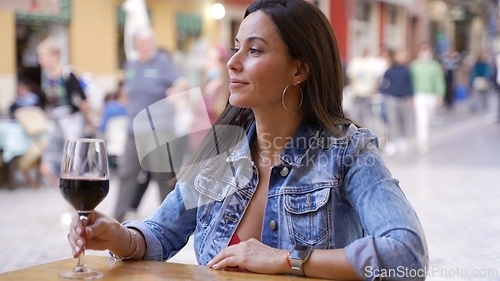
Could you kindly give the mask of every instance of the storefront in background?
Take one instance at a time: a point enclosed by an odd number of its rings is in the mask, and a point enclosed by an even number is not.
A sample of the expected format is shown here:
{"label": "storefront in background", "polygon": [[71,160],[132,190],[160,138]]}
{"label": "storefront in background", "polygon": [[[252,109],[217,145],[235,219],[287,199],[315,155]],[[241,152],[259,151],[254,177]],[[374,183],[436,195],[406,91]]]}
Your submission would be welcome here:
{"label": "storefront in background", "polygon": [[[120,7],[125,0],[7,0],[0,3],[0,34],[2,34],[0,46],[0,112],[5,113],[15,96],[15,87],[18,77],[24,77],[39,83],[40,71],[36,57],[36,45],[48,36],[57,37],[62,45],[62,62],[71,64],[80,72],[88,71],[105,91],[113,91],[122,76],[122,68],[125,58],[123,48],[123,28],[124,14]],[[220,41],[219,22],[209,13],[211,1],[145,0],[158,46],[172,53],[185,50],[198,38],[203,38],[210,44]]]}

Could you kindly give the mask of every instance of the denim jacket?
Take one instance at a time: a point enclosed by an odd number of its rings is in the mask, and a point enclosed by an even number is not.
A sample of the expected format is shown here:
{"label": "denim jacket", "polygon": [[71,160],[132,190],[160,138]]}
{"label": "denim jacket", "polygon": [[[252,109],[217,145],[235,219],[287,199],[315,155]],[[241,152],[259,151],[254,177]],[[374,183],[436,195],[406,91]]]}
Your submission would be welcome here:
{"label": "denim jacket", "polygon": [[[415,212],[381,158],[376,137],[368,129],[360,129],[353,125],[343,127],[341,136],[314,126],[302,124],[295,136],[281,154],[281,163],[271,169],[268,195],[263,220],[261,242],[274,248],[291,249],[296,244],[309,245],[316,249],[331,249],[344,248],[345,254],[359,276],[365,280],[379,280],[383,277],[388,280],[424,280],[428,263],[427,246],[422,228]],[[193,182],[180,180],[158,209],[143,222],[125,222],[126,226],[138,229],[145,237],[147,248],[144,259],[157,260],[166,260],[172,257],[187,244],[190,235],[194,234],[194,249],[198,263],[204,265],[228,245],[242,218],[258,183],[257,169],[251,158],[249,143],[255,134],[255,124],[248,131],[247,138],[240,142],[217,163],[202,165]],[[225,163],[229,168],[221,173],[214,172],[214,167],[220,169]]]}

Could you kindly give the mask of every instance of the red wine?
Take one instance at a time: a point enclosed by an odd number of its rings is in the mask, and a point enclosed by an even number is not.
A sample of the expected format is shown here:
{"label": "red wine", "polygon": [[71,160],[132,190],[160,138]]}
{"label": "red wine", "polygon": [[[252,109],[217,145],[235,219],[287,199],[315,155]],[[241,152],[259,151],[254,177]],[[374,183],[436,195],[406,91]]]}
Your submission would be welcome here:
{"label": "red wine", "polygon": [[96,206],[107,196],[109,189],[109,179],[101,178],[60,178],[60,190],[65,199],[79,212],[89,212],[95,209]]}

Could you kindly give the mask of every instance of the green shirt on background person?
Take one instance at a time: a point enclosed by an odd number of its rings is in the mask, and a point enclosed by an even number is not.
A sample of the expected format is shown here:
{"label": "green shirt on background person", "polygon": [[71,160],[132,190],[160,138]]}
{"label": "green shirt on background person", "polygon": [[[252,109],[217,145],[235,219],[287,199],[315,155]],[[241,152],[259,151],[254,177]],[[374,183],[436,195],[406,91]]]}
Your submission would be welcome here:
{"label": "green shirt on background person", "polygon": [[422,93],[433,94],[439,96],[444,96],[446,87],[445,82],[444,75],[442,69],[440,65],[436,60],[432,59],[428,60],[422,59],[417,59],[411,64],[410,69],[411,77],[413,88],[415,93]]}

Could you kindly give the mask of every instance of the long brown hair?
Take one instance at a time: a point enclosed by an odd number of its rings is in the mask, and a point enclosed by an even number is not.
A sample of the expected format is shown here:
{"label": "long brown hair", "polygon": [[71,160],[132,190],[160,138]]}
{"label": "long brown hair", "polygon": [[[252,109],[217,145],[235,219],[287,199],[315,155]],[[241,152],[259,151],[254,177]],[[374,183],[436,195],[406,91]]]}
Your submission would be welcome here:
{"label": "long brown hair", "polygon": [[[305,123],[317,125],[327,130],[338,131],[338,126],[353,123],[344,116],[342,107],[343,87],[343,78],[340,54],[336,37],[327,17],[315,6],[303,0],[258,0],[248,6],[244,18],[257,11],[261,11],[268,15],[275,24],[282,39],[286,44],[291,57],[303,60],[308,64],[310,72],[308,78],[302,87],[304,97],[303,102]],[[239,126],[244,133],[254,121],[254,116],[252,110],[248,108],[240,108],[228,104],[216,122],[211,135],[209,133],[195,153],[192,161],[198,162],[233,146],[245,136],[230,127]],[[230,129],[225,129],[226,125]]]}

